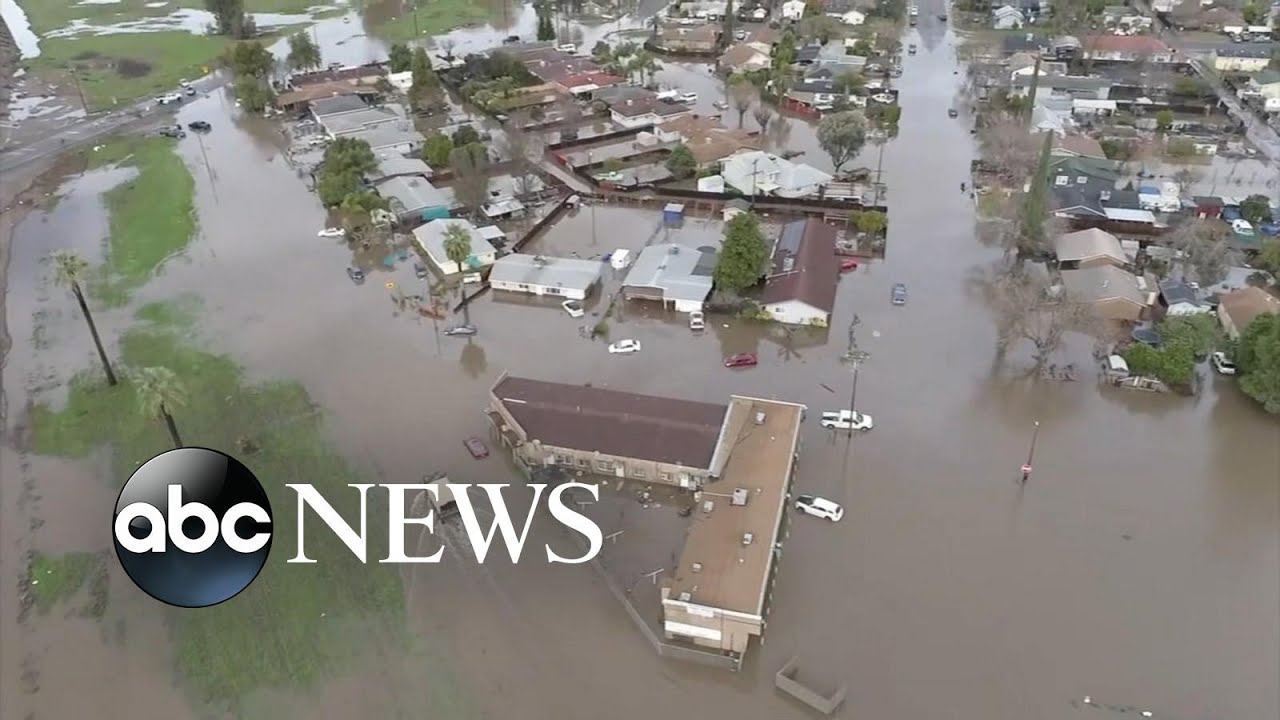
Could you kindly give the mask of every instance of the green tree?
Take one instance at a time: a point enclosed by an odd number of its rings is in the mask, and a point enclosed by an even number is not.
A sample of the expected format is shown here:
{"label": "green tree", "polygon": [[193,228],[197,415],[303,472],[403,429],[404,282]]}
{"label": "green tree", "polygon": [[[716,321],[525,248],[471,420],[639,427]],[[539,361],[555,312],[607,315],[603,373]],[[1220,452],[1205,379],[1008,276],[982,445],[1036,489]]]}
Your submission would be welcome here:
{"label": "green tree", "polygon": [[413,52],[407,44],[398,43],[392,45],[389,50],[389,68],[391,73],[399,73],[411,70],[413,59]]}
{"label": "green tree", "polygon": [[659,69],[659,65],[653,55],[647,50],[642,49],[637,51],[628,65],[628,71],[638,73],[642,84],[651,84],[654,76]]}
{"label": "green tree", "polygon": [[444,168],[448,165],[450,155],[454,147],[453,139],[441,132],[435,131],[425,139],[423,151],[423,160],[434,169]]}
{"label": "green tree", "polygon": [[245,13],[243,0],[205,0],[205,7],[214,17],[216,33],[240,39],[251,37],[256,34],[256,27],[251,16]]}
{"label": "green tree", "polygon": [[603,65],[608,63],[611,58],[611,48],[607,41],[601,40],[596,42],[592,49],[592,57],[598,64]]}
{"label": "green tree", "polygon": [[334,170],[326,171],[322,169],[317,179],[316,190],[323,204],[327,207],[339,206],[349,195],[360,192],[363,188],[360,174],[347,170]]}
{"label": "green tree", "polygon": [[55,284],[70,289],[75,297],[87,324],[109,385],[115,386],[118,382],[98,332],[96,324],[88,307],[82,288],[82,284],[87,276],[89,266],[76,252],[68,250],[59,250],[52,254]]}
{"label": "green tree", "polygon": [[1240,386],[1245,393],[1260,403],[1267,412],[1280,415],[1280,315],[1265,312],[1254,319],[1245,329],[1238,342],[1235,359],[1241,373]]}
{"label": "green tree", "polygon": [[1246,197],[1239,205],[1241,216],[1254,226],[1270,222],[1272,214],[1269,199],[1265,195],[1256,194]]}
{"label": "green tree", "polygon": [[[446,258],[457,266],[460,272],[467,270],[467,263],[472,254],[471,237],[466,227],[458,223],[450,223],[445,229],[443,243]],[[459,281],[458,286],[460,303],[465,299],[465,284]],[[468,305],[463,304],[464,323],[470,324]]]}
{"label": "green tree", "polygon": [[1033,69],[1031,80],[1026,98],[1025,106],[1017,109],[1019,113],[1025,112],[1028,128],[1033,122],[1035,101],[1038,94],[1038,87],[1041,75],[1041,64],[1042,58],[1037,55]]}
{"label": "green tree", "polygon": [[833,81],[833,89],[838,93],[847,95],[855,92],[865,86],[865,78],[859,73],[852,71],[845,71],[836,76]]}
{"label": "green tree", "polygon": [[275,59],[271,52],[265,48],[261,42],[255,41],[245,41],[234,44],[229,52],[229,64],[234,74],[238,76],[250,76],[264,78],[268,76],[274,67]]}
{"label": "green tree", "polygon": [[690,176],[696,171],[697,161],[687,146],[682,143],[674,147],[667,159],[665,165],[669,172],[677,179],[682,179]]}
{"label": "green tree", "polygon": [[274,93],[263,79],[250,76],[242,76],[235,79],[234,87],[236,96],[244,110],[255,113],[261,113],[274,102]]}
{"label": "green tree", "polygon": [[412,81],[408,95],[411,107],[419,111],[434,98],[439,91],[439,81],[431,67],[430,61],[424,48],[419,47],[414,49],[411,63]]}
{"label": "green tree", "polygon": [[723,291],[738,294],[759,282],[768,256],[768,248],[757,216],[751,212],[744,212],[736,215],[725,224],[723,245],[713,275],[715,285]]}
{"label": "green tree", "polygon": [[1194,357],[1203,358],[1223,341],[1217,318],[1211,314],[1196,314],[1192,315],[1169,316],[1156,327],[1164,342],[1164,347],[1180,346],[1186,348]]}
{"label": "green tree", "polygon": [[883,235],[887,227],[887,219],[884,213],[879,211],[864,211],[856,213],[850,217],[850,224],[858,231],[869,235],[876,236]]}
{"label": "green tree", "polygon": [[480,134],[470,125],[462,125],[453,132],[452,139],[454,146],[460,148],[469,145],[481,142]]}
{"label": "green tree", "polygon": [[339,137],[326,147],[324,157],[317,175],[317,191],[324,205],[331,207],[339,205],[350,195],[365,191],[361,177],[371,172],[377,167],[377,161],[368,143],[362,139]]}
{"label": "green tree", "polygon": [[1195,78],[1184,76],[1179,76],[1174,79],[1172,88],[1173,94],[1185,97],[1194,97],[1201,94],[1202,86]]}
{"label": "green tree", "polygon": [[1136,375],[1154,377],[1171,386],[1187,386],[1191,384],[1195,366],[1195,359],[1190,349],[1183,345],[1166,346],[1159,349],[1140,343],[1135,343],[1121,352],[1131,372]]}
{"label": "green tree", "polygon": [[174,447],[184,447],[171,411],[184,405],[186,401],[186,391],[176,374],[172,370],[162,367],[145,367],[131,372],[131,379],[134,383],[140,410],[146,417],[164,421]]}
{"label": "green tree", "polygon": [[1254,263],[1255,266],[1269,273],[1278,281],[1280,281],[1280,240],[1272,238],[1263,242],[1257,257]]}
{"label": "green tree", "polygon": [[1025,254],[1042,252],[1046,247],[1045,217],[1047,212],[1048,177],[1054,134],[1052,131],[1046,133],[1035,175],[1031,180],[1030,189],[1025,198],[1019,229],[1015,241],[1019,259],[1023,259]]}
{"label": "green tree", "polygon": [[790,71],[791,66],[796,62],[797,54],[796,39],[793,33],[788,28],[782,35],[775,47],[772,57],[772,67],[776,70]]}
{"label": "green tree", "polygon": [[304,70],[318,68],[322,65],[322,58],[320,50],[308,32],[301,31],[289,36],[289,44],[290,48],[288,58],[289,66],[295,70]]}
{"label": "green tree", "polygon": [[826,116],[820,121],[817,131],[817,137],[820,146],[830,156],[837,174],[845,164],[855,158],[865,144],[867,124],[862,112],[847,111]]}
{"label": "green tree", "polygon": [[1173,113],[1168,109],[1157,112],[1156,117],[1156,121],[1157,131],[1162,133],[1167,132],[1171,129],[1173,121]]}
{"label": "green tree", "polygon": [[1268,11],[1266,3],[1252,1],[1245,4],[1242,10],[1243,19],[1247,25],[1261,25],[1265,21]]}

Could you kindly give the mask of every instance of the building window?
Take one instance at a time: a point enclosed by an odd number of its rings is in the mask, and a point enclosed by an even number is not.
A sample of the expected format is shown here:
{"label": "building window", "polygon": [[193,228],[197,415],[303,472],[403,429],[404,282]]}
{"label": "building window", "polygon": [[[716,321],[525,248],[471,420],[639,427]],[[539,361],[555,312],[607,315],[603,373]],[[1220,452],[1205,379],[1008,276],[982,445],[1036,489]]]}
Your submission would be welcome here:
{"label": "building window", "polygon": [[665,472],[660,472],[659,475],[660,480],[667,483],[671,482],[672,477],[671,473]]}
{"label": "building window", "polygon": [[589,467],[589,460],[580,456],[576,461],[579,467]]}
{"label": "building window", "polygon": [[543,289],[546,294],[557,295],[561,292],[559,288],[555,287],[547,287]]}
{"label": "building window", "polygon": [[555,453],[555,460],[556,464],[560,465],[571,466],[573,463],[572,458],[568,454],[560,453]]}
{"label": "building window", "polygon": [[613,464],[612,461],[606,460],[596,460],[596,469],[603,472],[612,472],[613,468]]}
{"label": "building window", "polygon": [[640,467],[633,467],[632,470],[632,477],[639,479],[643,479],[647,476],[644,468]]}

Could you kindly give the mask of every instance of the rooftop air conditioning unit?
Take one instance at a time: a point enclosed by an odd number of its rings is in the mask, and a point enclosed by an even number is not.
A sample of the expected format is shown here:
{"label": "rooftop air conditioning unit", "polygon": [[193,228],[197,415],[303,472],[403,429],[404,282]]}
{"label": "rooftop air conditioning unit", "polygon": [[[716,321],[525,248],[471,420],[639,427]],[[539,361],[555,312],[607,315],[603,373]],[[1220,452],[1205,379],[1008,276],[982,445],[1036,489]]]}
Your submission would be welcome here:
{"label": "rooftop air conditioning unit", "polygon": [[754,418],[754,424],[758,426],[765,424],[766,416],[766,412],[756,412]]}
{"label": "rooftop air conditioning unit", "polygon": [[753,533],[748,532],[743,534],[742,539],[742,545],[746,546],[750,545],[753,541],[754,537]]}
{"label": "rooftop air conditioning unit", "polygon": [[692,597],[691,592],[682,592],[678,594],[678,599],[682,602],[690,602]]}
{"label": "rooftop air conditioning unit", "polygon": [[696,573],[701,572],[703,567],[701,563],[695,562],[691,566],[692,571]]}
{"label": "rooftop air conditioning unit", "polygon": [[748,491],[743,488],[735,488],[732,494],[731,505],[736,506],[743,506],[747,504],[748,496]]}
{"label": "rooftop air conditioning unit", "polygon": [[706,514],[710,514],[714,507],[714,501],[708,500],[703,502],[702,507],[702,511]]}

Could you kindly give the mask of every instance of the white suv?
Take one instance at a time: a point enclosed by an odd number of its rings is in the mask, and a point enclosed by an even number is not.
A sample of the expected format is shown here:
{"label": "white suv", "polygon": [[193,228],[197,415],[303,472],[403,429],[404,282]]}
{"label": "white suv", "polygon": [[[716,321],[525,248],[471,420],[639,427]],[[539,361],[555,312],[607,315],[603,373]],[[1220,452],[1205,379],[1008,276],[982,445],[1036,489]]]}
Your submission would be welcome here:
{"label": "white suv", "polygon": [[820,497],[809,495],[799,495],[796,499],[795,508],[800,511],[812,516],[826,519],[832,522],[838,522],[842,519],[844,512],[842,507],[834,502]]}
{"label": "white suv", "polygon": [[689,326],[692,331],[701,331],[705,329],[705,323],[704,314],[700,311],[692,311],[689,316]]}

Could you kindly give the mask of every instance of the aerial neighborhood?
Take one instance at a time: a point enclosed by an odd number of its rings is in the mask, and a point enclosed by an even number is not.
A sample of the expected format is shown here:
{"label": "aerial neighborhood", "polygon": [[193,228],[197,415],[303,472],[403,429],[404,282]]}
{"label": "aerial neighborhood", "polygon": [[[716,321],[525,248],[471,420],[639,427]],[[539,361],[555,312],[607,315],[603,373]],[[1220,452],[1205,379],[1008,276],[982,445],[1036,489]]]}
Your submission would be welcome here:
{"label": "aerial neighborhood", "polygon": [[[170,713],[170,702],[247,717],[278,706],[284,717],[596,717],[685,716],[1050,717],[1054,707],[1158,717],[1274,717],[1274,647],[1255,657],[1229,646],[1280,600],[1257,556],[1274,551],[1280,365],[1280,5],[1257,0],[1160,0],[1111,4],[1078,0],[677,0],[659,7],[616,0],[322,4],[293,0],[210,0],[198,5],[16,0],[0,35],[6,121],[0,130],[5,296],[3,494],[6,566],[22,567],[12,643],[27,678],[0,686],[0,716]],[[158,452],[190,446],[217,450],[253,469],[273,507],[277,547],[258,584],[218,606],[160,617],[79,506],[117,507],[125,481]],[[446,560],[398,568],[347,552],[380,526],[306,539],[318,563],[289,563],[298,476],[333,496],[339,521],[373,506],[392,517],[391,548]],[[546,521],[540,491],[557,493],[603,535],[578,565],[499,559],[469,566],[472,502],[500,534],[562,556],[586,539]],[[109,707],[80,698],[114,656],[130,678],[164,666],[181,698]],[[484,483],[521,497],[532,520],[506,523]],[[376,484],[414,486],[390,511],[351,490]],[[1203,617],[1205,657],[1185,648],[1185,617]],[[91,651],[65,647],[54,621],[76,625]],[[1067,681],[1076,697],[1040,696]]]}

